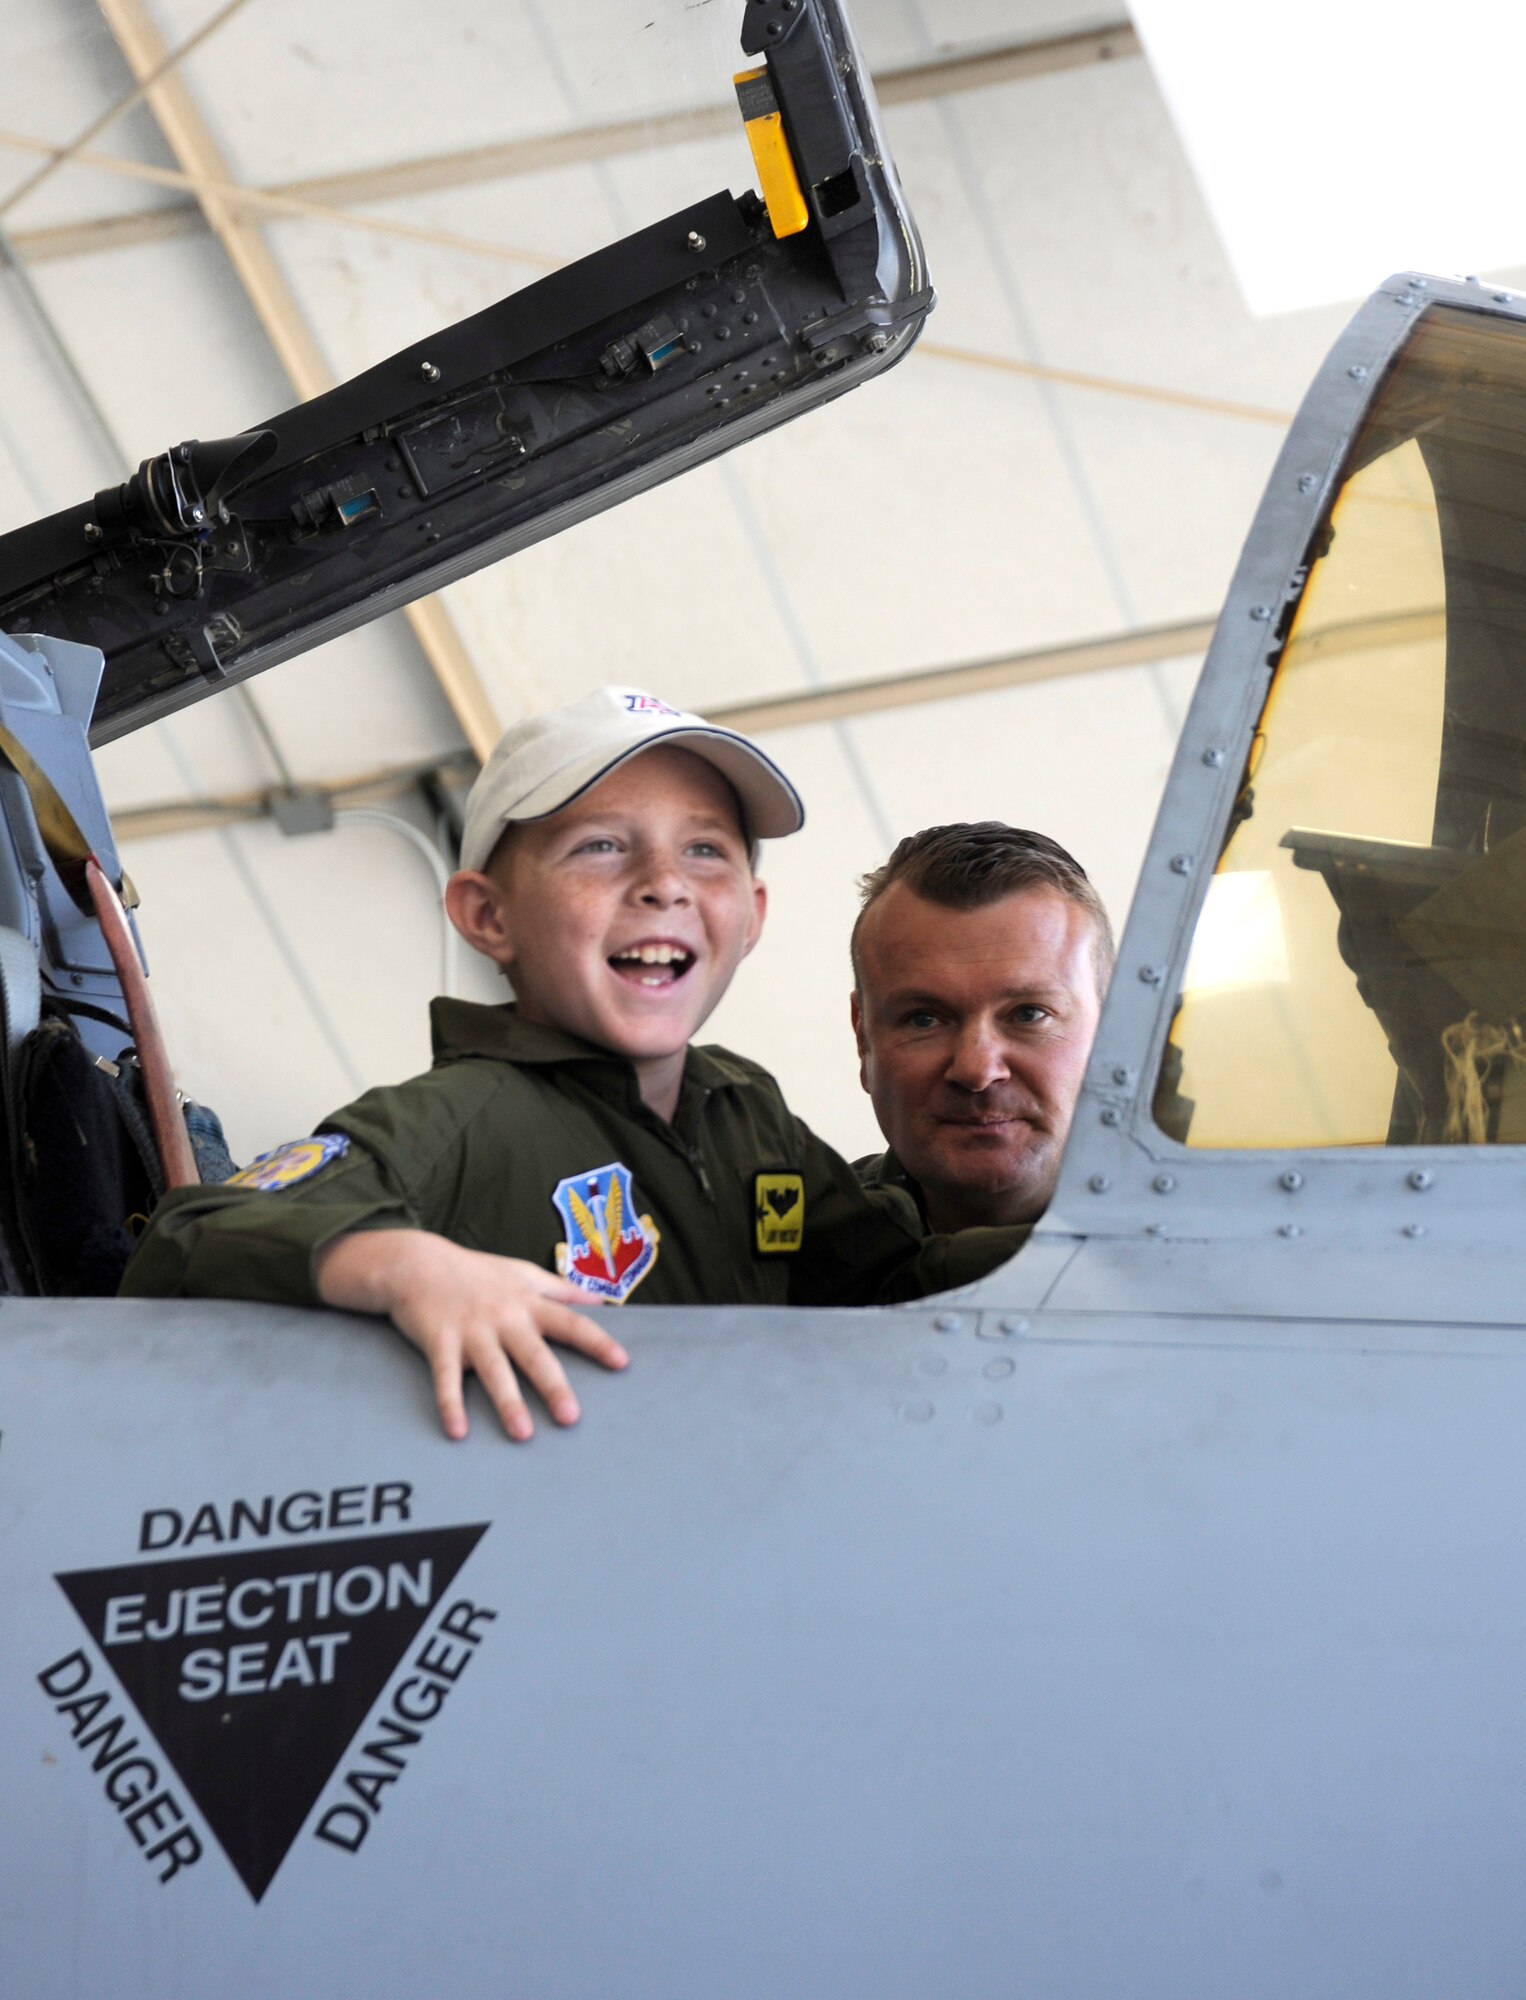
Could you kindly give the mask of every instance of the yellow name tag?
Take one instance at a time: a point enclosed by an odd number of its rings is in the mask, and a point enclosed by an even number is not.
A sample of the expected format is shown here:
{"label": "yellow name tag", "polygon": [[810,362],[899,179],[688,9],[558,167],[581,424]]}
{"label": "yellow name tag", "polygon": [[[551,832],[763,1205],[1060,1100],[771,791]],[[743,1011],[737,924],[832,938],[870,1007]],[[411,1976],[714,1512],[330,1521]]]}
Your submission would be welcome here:
{"label": "yellow name tag", "polygon": [[799,1251],[803,1238],[804,1208],[804,1185],[802,1176],[794,1173],[757,1173],[754,1186],[755,1245],[759,1255],[791,1254]]}

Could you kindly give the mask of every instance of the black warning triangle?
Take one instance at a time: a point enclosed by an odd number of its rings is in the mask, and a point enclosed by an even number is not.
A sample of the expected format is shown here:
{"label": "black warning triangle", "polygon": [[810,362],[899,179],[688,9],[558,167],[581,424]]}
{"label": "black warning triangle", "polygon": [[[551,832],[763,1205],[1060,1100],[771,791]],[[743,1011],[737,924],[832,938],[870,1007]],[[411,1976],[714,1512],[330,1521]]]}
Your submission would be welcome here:
{"label": "black warning triangle", "polygon": [[256,1902],[260,1901],[320,1793],[404,1653],[484,1532],[486,1523],[65,1573],[56,1579],[121,1682]]}

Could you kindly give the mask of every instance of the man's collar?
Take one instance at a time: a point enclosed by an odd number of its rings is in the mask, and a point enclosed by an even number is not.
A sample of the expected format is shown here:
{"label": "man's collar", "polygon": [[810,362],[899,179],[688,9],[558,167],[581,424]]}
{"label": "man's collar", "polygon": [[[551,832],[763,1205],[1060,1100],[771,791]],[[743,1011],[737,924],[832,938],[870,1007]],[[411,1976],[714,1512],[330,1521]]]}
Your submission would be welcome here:
{"label": "man's collar", "polygon": [[[435,1063],[468,1057],[486,1057],[528,1066],[546,1066],[567,1063],[607,1063],[631,1073],[634,1068],[627,1058],[552,1026],[524,1019],[514,1003],[490,1005],[441,996],[430,1003],[433,1052]],[[707,1090],[748,1081],[749,1070],[722,1048],[690,1046],[686,1054],[685,1083]]]}
{"label": "man's collar", "polygon": [[925,1202],[921,1188],[891,1148],[881,1153],[855,1162],[855,1170],[864,1185],[894,1187],[905,1191],[913,1200],[925,1225],[926,1221]]}
{"label": "man's collar", "polygon": [[925,1210],[925,1204],[921,1188],[892,1149],[886,1148],[882,1173],[886,1183],[902,1187],[911,1194],[920,1210]]}

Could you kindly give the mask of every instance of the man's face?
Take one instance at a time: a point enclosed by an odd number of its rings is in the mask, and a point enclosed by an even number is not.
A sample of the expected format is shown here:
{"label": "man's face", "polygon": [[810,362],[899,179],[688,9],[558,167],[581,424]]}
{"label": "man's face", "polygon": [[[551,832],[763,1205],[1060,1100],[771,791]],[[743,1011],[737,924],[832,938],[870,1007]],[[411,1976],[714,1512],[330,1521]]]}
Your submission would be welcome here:
{"label": "man's face", "polygon": [[487,872],[500,891],[504,947],[493,952],[509,975],[523,1017],[557,1026],[639,1063],[680,1053],[713,1009],[761,930],[766,894],[754,877],[734,794],[713,766],[681,748],[657,747],[631,759],[555,815],[520,827]]}
{"label": "man's face", "polygon": [[898,880],[868,910],[859,933],[859,989],[852,1004],[863,1082],[889,1145],[922,1188],[933,1225],[940,1228],[1034,1220],[1049,1202],[1101,1010],[1089,913],[1052,887],[1034,886],[980,909],[955,910],[924,900]]}

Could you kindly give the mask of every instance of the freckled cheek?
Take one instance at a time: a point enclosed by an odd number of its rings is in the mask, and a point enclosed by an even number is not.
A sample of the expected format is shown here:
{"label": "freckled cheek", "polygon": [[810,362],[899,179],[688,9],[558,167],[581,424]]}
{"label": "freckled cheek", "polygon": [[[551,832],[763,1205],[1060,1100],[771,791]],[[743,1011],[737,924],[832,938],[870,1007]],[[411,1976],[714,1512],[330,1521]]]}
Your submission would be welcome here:
{"label": "freckled cheek", "polygon": [[752,915],[750,902],[725,898],[717,901],[696,897],[705,939],[712,949],[739,946],[744,940]]}
{"label": "freckled cheek", "polygon": [[560,914],[556,929],[565,942],[564,949],[568,954],[603,959],[610,949],[611,924],[603,911],[582,911],[575,909]]}

